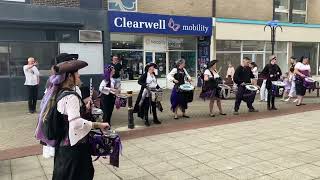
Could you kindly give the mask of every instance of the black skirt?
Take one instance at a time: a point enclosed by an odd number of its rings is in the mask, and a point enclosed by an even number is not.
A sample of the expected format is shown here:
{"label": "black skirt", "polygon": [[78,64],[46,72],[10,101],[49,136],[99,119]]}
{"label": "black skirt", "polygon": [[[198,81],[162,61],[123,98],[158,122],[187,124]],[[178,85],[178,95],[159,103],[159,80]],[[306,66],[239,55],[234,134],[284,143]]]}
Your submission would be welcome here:
{"label": "black skirt", "polygon": [[303,84],[303,80],[299,79],[298,78],[295,82],[296,90],[296,94],[299,96],[304,96],[306,93],[306,89]]}
{"label": "black skirt", "polygon": [[55,153],[54,164],[54,168],[52,180],[92,180],[94,176],[94,167],[93,167],[89,144],[85,143],[81,143],[73,146],[61,146],[56,148]]}

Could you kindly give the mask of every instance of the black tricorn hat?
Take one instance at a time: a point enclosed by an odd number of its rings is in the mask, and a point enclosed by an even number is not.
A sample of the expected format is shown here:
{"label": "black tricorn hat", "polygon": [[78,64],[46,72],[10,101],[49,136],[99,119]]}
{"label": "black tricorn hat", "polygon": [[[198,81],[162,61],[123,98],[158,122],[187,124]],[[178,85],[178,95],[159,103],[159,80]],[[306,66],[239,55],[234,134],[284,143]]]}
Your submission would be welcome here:
{"label": "black tricorn hat", "polygon": [[89,65],[88,64],[88,63],[84,61],[80,60],[76,60],[78,59],[78,54],[73,54],[61,53],[63,54],[59,54],[55,59],[57,63],[54,67],[54,69],[57,74],[61,74],[69,72],[75,72]]}
{"label": "black tricorn hat", "polygon": [[215,65],[218,61],[219,60],[213,60],[209,62],[207,67],[210,68]]}
{"label": "black tricorn hat", "polygon": [[155,63],[148,63],[145,67],[145,69],[146,73],[149,69],[149,68],[153,66],[155,68],[157,68],[159,66]]}

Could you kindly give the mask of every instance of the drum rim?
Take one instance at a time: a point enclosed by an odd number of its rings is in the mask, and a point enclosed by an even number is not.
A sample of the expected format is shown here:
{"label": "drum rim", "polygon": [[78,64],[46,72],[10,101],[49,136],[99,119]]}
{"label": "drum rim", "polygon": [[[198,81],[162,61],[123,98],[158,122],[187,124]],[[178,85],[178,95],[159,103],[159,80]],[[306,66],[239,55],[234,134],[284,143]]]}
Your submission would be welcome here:
{"label": "drum rim", "polygon": [[281,81],[272,81],[272,84],[278,86],[285,86],[285,83]]}
{"label": "drum rim", "polygon": [[[259,90],[257,89],[259,88],[253,85],[247,85],[245,86],[247,90],[255,91]],[[246,87],[253,87],[254,89],[249,88],[249,89]]]}

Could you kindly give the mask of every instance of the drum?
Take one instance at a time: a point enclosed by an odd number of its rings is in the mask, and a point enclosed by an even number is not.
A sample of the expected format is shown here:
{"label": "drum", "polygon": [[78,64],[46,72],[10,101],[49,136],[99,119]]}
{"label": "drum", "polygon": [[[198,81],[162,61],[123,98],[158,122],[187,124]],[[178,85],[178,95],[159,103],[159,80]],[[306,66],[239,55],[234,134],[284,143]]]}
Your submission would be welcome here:
{"label": "drum", "polygon": [[193,101],[194,91],[194,86],[188,83],[184,84],[183,84],[178,87],[178,89],[179,93],[183,95],[186,98],[187,102],[191,102]]}
{"label": "drum", "polygon": [[316,82],[313,78],[309,77],[306,77],[304,80],[303,84],[305,88],[310,89],[311,89],[315,88],[315,84]]}
{"label": "drum", "polygon": [[285,83],[281,81],[272,81],[272,88],[271,86],[272,95],[275,97],[282,97],[284,93],[285,87]]}
{"label": "drum", "polygon": [[254,98],[258,90],[258,87],[251,84],[247,84],[246,86],[245,84],[245,90],[243,95],[243,99],[246,103],[247,102],[251,100],[254,100]]}
{"label": "drum", "polygon": [[231,87],[225,84],[218,84],[218,88],[220,89],[219,96],[219,98],[224,99],[230,98],[231,91]]}
{"label": "drum", "polygon": [[152,100],[154,102],[161,102],[162,101],[163,91],[162,89],[152,89],[150,90],[151,94]]}
{"label": "drum", "polygon": [[117,95],[116,98],[115,105],[118,110],[120,107],[126,107],[127,101],[127,96],[125,95]]}

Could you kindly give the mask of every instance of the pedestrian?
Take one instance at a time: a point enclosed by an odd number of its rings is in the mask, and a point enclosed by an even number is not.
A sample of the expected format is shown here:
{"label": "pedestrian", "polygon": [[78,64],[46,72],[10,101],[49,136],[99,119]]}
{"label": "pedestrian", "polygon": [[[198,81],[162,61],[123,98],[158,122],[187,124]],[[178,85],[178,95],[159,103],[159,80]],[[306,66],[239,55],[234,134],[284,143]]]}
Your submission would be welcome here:
{"label": "pedestrian", "polygon": [[311,75],[311,68],[309,64],[309,60],[308,57],[302,56],[300,60],[295,66],[295,71],[294,69],[295,77],[295,81],[297,98],[298,100],[296,106],[305,105],[303,102],[303,98],[304,98],[306,92],[306,88],[303,83],[306,77],[310,77]]}
{"label": "pedestrian", "polygon": [[149,116],[150,109],[153,115],[153,120],[154,124],[160,124],[162,123],[158,120],[157,111],[157,104],[161,102],[157,102],[157,98],[152,96],[157,96],[151,92],[153,92],[159,91],[157,90],[160,90],[160,86],[158,85],[156,76],[155,71],[158,65],[154,63],[150,63],[146,65],[145,69],[145,73],[139,78],[138,83],[141,87],[137,100],[135,104],[134,111],[136,113],[138,113],[138,117],[145,120],[145,125],[150,127]]}
{"label": "pedestrian", "polygon": [[291,88],[291,84],[289,72],[286,72],[283,76],[282,78],[285,85],[284,89],[284,93],[282,99],[281,99],[282,101],[286,101],[286,98],[290,98],[289,95]]}
{"label": "pedestrian", "polygon": [[227,71],[226,78],[231,77],[233,78],[235,71],[235,70],[231,62],[228,62],[228,67]]}
{"label": "pedestrian", "polygon": [[182,112],[182,117],[186,118],[190,118],[186,114],[186,110],[188,107],[188,99],[183,92],[179,89],[181,84],[182,85],[186,83],[186,81],[190,83],[192,80],[186,69],[185,70],[186,63],[184,59],[179,59],[176,63],[176,67],[172,69],[170,73],[167,76],[168,81],[173,82],[174,86],[172,90],[171,99],[170,97],[171,103],[171,109],[174,113],[174,119],[178,119],[178,108],[180,108]]}
{"label": "pedestrian", "polygon": [[204,75],[204,82],[205,82],[201,92],[200,97],[201,98],[205,100],[207,99],[210,100],[209,105],[210,117],[215,117],[214,113],[213,112],[213,108],[215,100],[217,101],[217,105],[219,110],[220,115],[227,115],[223,112],[221,104],[221,99],[220,94],[221,88],[218,87],[219,84],[223,84],[223,80],[222,79],[218,73],[216,68],[217,60],[212,60],[208,65],[208,69],[205,70]]}
{"label": "pedestrian", "polygon": [[115,81],[117,81],[117,83],[120,83],[121,80],[122,70],[123,72],[122,65],[119,60],[119,57],[115,55],[113,56],[112,57],[112,61],[111,65],[114,67],[115,71],[114,75],[111,77],[114,78]]}
{"label": "pedestrian", "polygon": [[121,90],[121,81],[119,81],[114,78],[113,78],[116,72],[116,71],[113,65],[107,65],[104,69],[104,78],[100,84],[99,89],[102,95],[101,96],[101,102],[103,113],[103,122],[107,122],[111,127],[111,119],[115,104],[116,98],[116,96],[120,94]]}
{"label": "pedestrian", "polygon": [[277,58],[275,55],[271,55],[269,59],[270,59],[270,63],[265,66],[261,73],[262,74],[266,77],[267,77],[266,85],[267,91],[268,89],[267,107],[268,110],[277,110],[277,108],[275,106],[275,95],[272,90],[272,81],[278,81],[282,75],[282,73],[280,67],[276,64],[277,62]]}
{"label": "pedestrian", "polygon": [[253,103],[255,98],[256,93],[254,92],[250,93],[250,96],[246,97],[244,96],[246,91],[246,85],[247,83],[251,83],[256,86],[256,84],[251,80],[255,78],[249,66],[251,59],[247,57],[244,57],[240,66],[239,65],[235,71],[235,73],[233,79],[236,84],[237,84],[237,88],[236,99],[234,109],[234,115],[239,115],[238,109],[239,111],[240,105],[242,100],[246,101],[249,112],[259,112],[253,107]]}
{"label": "pedestrian", "polygon": [[31,114],[36,112],[37,99],[38,93],[38,87],[40,80],[39,76],[41,76],[37,67],[38,63],[33,57],[29,57],[27,61],[28,61],[28,64],[23,66],[23,69],[25,77],[25,81],[24,85],[27,87],[28,91],[28,105],[29,113],[31,113]]}
{"label": "pedestrian", "polygon": [[251,62],[249,65],[249,67],[250,67],[252,72],[254,76],[254,79],[253,80],[257,82],[255,82],[257,85],[258,79],[258,73],[259,75],[257,64],[255,62]]}

